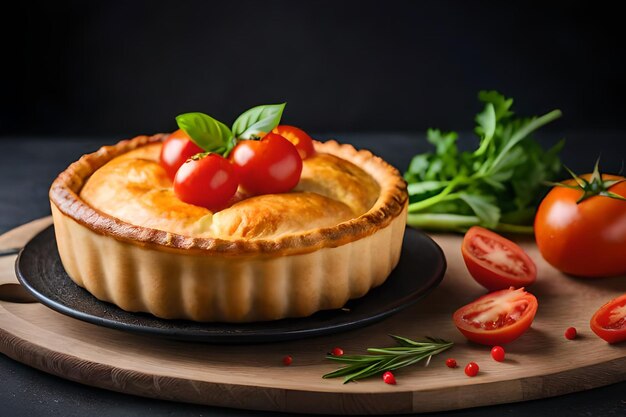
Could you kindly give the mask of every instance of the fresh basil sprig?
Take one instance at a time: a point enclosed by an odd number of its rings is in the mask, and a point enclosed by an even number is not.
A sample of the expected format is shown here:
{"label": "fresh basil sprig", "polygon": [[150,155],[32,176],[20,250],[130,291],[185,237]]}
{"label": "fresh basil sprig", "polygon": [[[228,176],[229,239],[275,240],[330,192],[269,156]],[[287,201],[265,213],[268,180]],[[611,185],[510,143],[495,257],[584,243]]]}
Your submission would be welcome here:
{"label": "fresh basil sprig", "polygon": [[204,113],[195,112],[180,114],[175,118],[179,128],[186,132],[192,141],[206,152],[215,153],[227,156],[239,140],[257,139],[260,134],[269,132],[279,125],[286,102],[281,104],[261,105],[250,109],[241,114],[233,123],[232,130],[227,125]]}
{"label": "fresh basil sprig", "polygon": [[286,103],[281,104],[257,106],[248,110],[240,115],[233,124],[232,131],[237,138],[247,140],[257,136],[262,133],[268,133],[279,124]]}
{"label": "fresh basil sprig", "polygon": [[533,232],[532,224],[537,205],[547,188],[545,183],[560,176],[561,166],[558,155],[564,142],[560,142],[549,150],[545,150],[530,137],[533,132],[561,116],[560,110],[554,110],[538,117],[524,118],[516,117],[511,108],[514,101],[495,91],[481,91],[478,98],[486,106],[475,118],[476,124],[475,131],[481,142],[475,151],[460,151],[457,145],[458,133],[429,129],[426,138],[435,147],[434,151],[415,155],[404,175],[407,181],[410,200],[407,223],[412,226],[430,230],[453,231],[463,232],[473,225],[478,225],[504,232]]}
{"label": "fresh basil sprig", "polygon": [[197,112],[180,114],[176,119],[179,128],[186,132],[194,143],[207,152],[222,154],[228,153],[234,146],[233,134],[228,126],[206,114]]}

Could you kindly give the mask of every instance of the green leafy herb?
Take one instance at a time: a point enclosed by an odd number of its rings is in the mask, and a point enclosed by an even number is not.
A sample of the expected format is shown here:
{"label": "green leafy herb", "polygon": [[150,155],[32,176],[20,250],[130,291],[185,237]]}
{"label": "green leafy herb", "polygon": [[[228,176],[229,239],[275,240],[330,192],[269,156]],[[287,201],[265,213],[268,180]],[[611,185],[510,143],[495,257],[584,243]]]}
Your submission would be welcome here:
{"label": "green leafy herb", "polygon": [[255,137],[262,133],[268,133],[278,125],[280,121],[286,103],[271,105],[263,105],[252,108],[240,115],[233,124],[232,129],[235,136],[240,139],[250,139]]}
{"label": "green leafy herb", "polygon": [[176,120],[179,128],[186,132],[192,141],[206,152],[227,156],[239,140],[258,139],[260,134],[269,132],[279,124],[286,103],[271,105],[260,105],[246,111],[237,118],[233,124],[232,130],[225,124],[204,113],[194,112],[177,115]]}
{"label": "green leafy herb", "polygon": [[184,130],[194,143],[207,152],[222,154],[228,153],[234,145],[234,136],[229,127],[217,120],[206,114],[197,112],[192,112],[179,115],[175,118],[180,129]]}
{"label": "green leafy herb", "polygon": [[393,335],[389,335],[396,341],[397,345],[393,347],[383,348],[367,348],[368,354],[360,355],[344,355],[340,356],[326,355],[327,359],[347,364],[337,370],[323,375],[323,378],[327,378],[344,377],[344,383],[347,383],[411,365],[442,352],[452,347],[454,343],[441,339],[437,339],[428,337],[422,341],[416,341],[406,338]]}
{"label": "green leafy herb", "polygon": [[476,126],[474,130],[480,140],[478,148],[473,151],[460,151],[457,145],[458,133],[431,129],[427,130],[427,140],[435,147],[434,152],[415,155],[404,175],[407,181],[410,200],[407,223],[412,226],[432,230],[465,232],[473,224],[504,232],[533,233],[532,224],[536,208],[546,188],[546,181],[552,181],[560,175],[561,165],[558,155],[564,144],[563,139],[549,150],[545,150],[530,136],[536,130],[560,117],[561,113],[558,109],[538,117],[524,118],[516,117],[512,109],[513,99],[507,98],[495,91],[481,91],[478,99],[486,105],[475,118]]}

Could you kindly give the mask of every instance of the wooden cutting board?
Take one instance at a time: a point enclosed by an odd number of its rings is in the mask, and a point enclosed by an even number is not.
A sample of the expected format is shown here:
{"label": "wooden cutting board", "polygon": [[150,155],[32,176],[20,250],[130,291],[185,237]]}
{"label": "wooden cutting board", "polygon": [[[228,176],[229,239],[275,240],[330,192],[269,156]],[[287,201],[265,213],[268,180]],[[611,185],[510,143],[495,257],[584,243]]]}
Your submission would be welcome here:
{"label": "wooden cutting board", "polygon": [[[96,326],[57,313],[42,305],[0,302],[0,351],[14,359],[54,375],[96,387],[153,398],[236,408],[277,411],[342,414],[383,414],[440,411],[541,398],[588,389],[626,380],[626,343],[611,346],[595,336],[589,328],[589,317],[606,301],[626,291],[626,277],[597,280],[574,279],[559,273],[544,262],[532,241],[519,242],[537,263],[539,280],[529,289],[539,299],[539,309],[532,327],[526,334],[506,347],[507,359],[502,364],[491,359],[489,347],[468,343],[452,324],[451,315],[459,307],[484,294],[485,290],[473,281],[466,270],[460,252],[461,237],[454,235],[432,235],[447,255],[448,269],[442,284],[418,304],[374,325],[340,334],[275,344],[227,346],[163,340]],[[350,354],[363,353],[366,347],[392,346],[388,333],[417,338],[428,335],[455,341],[451,350],[433,358],[428,367],[419,364],[396,371],[397,386],[387,385],[378,378],[343,385],[341,379],[321,379],[322,375],[336,368],[337,364],[324,359],[325,354],[337,345]],[[40,230],[50,224],[50,218],[44,218],[17,228],[0,237],[0,247],[21,246]],[[0,282],[17,282],[13,270],[14,256],[0,258]],[[480,365],[480,375],[471,379],[464,374],[463,367],[470,360]],[[576,326],[580,337],[572,341],[565,339],[563,333],[568,326]],[[460,368],[448,369],[444,363],[447,356],[456,358]],[[281,358],[288,354],[293,356],[292,366],[283,366]]]}

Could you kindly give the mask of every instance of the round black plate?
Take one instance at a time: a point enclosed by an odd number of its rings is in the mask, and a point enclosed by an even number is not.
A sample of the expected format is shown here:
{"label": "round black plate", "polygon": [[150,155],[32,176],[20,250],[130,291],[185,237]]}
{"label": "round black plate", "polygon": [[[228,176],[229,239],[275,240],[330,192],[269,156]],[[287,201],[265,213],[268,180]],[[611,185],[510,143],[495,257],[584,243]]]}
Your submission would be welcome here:
{"label": "round black plate", "polygon": [[203,323],[184,320],[164,320],[148,314],[127,312],[112,304],[99,300],[73,282],[64,270],[57,249],[53,225],[35,236],[21,251],[16,262],[16,273],[21,284],[43,304],[63,314],[91,323],[111,328],[173,339],[197,341],[212,343],[254,343],[273,342],[329,334],[357,328],[373,323],[391,315],[415,303],[436,287],[442,279],[446,269],[446,262],[442,250],[432,239],[422,232],[409,228],[405,232],[403,247],[399,263],[384,284],[358,299],[350,300],[343,309],[322,311],[308,317],[255,323]]}

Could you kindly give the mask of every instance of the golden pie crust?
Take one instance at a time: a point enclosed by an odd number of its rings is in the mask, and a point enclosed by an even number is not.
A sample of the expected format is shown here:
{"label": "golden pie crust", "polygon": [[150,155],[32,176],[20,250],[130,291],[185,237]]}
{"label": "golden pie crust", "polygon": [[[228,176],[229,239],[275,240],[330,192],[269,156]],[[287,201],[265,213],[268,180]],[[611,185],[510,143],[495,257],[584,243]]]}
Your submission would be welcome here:
{"label": "golden pie crust", "polygon": [[160,143],[169,135],[158,134],[153,136],[139,136],[85,155],[72,164],[55,179],[49,193],[58,248],[65,269],[72,280],[100,299],[132,312],[147,312],[162,318],[200,321],[249,322],[308,316],[320,310],[340,308],[350,299],[360,297],[384,282],[399,260],[406,221],[407,198],[406,185],[398,170],[370,152],[332,141],[314,142],[318,156],[305,161],[301,180],[294,192],[245,198],[217,213],[183,203],[171,196],[171,185],[155,161]]}

